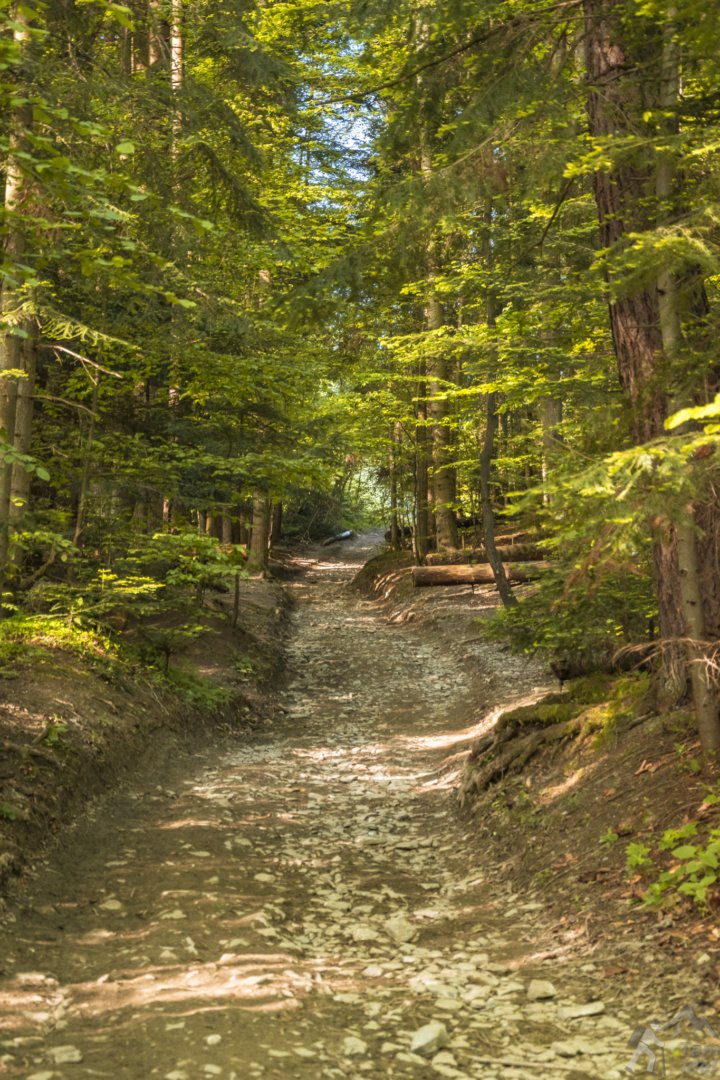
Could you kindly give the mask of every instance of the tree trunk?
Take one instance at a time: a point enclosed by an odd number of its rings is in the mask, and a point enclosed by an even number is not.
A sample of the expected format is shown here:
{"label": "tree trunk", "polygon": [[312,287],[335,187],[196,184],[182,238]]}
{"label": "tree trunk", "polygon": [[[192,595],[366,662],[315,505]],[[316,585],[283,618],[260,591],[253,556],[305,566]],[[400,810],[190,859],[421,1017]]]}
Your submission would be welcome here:
{"label": "tree trunk", "polygon": [[[445,394],[451,381],[451,366],[441,353],[441,346],[435,341],[427,373],[429,396],[427,404],[427,416],[429,424],[432,467],[432,498],[437,549],[458,550],[459,542],[455,513],[457,478],[452,454],[453,436],[450,424],[450,408]],[[443,308],[435,290],[435,282],[438,275],[437,239],[431,234],[427,239],[426,262],[428,290],[424,310],[427,331],[431,334],[440,330],[444,324]],[[426,122],[420,129],[420,174],[425,183],[429,183],[433,175],[433,161],[429,126]],[[420,24],[417,37],[422,41],[428,38],[428,25]]]}
{"label": "tree trunk", "polygon": [[[623,46],[621,20],[625,6],[616,0],[584,0],[585,24],[585,52],[589,87],[588,98],[589,131],[592,137],[635,136],[645,106],[633,59]],[[631,406],[637,443],[645,442],[663,433],[667,410],[666,382],[659,360],[663,355],[656,294],[645,289],[610,302],[609,314],[620,382]],[[647,210],[653,179],[651,164],[642,167],[634,156],[632,161],[621,162],[615,168],[598,171],[593,178],[599,222],[601,248],[608,249],[617,246],[629,232],[645,230],[655,222]]]}
{"label": "tree trunk", "polygon": [[[709,659],[706,654],[707,630],[703,602],[703,591],[700,572],[694,506],[687,505],[688,520],[675,525],[681,606],[687,643],[686,651],[696,722],[703,752],[707,756],[717,756],[720,751],[720,716],[717,693],[710,680]],[[671,368],[676,367],[683,349],[683,335],[679,294],[674,272],[666,265],[659,270],[657,285],[659,321],[664,354]],[[680,82],[680,60],[675,38],[675,12],[669,8],[664,34],[663,61],[661,76],[660,104],[669,136],[675,133],[674,119],[678,105]],[[659,155],[656,170],[656,191],[660,224],[664,223],[674,210],[676,171],[672,151],[666,150]],[[672,403],[673,410],[678,410],[691,402],[676,399]]]}
{"label": "tree trunk", "polygon": [[170,26],[162,14],[160,0],[148,0],[147,11],[148,33],[148,61],[150,66],[167,64],[170,50]]}
{"label": "tree trunk", "polygon": [[271,513],[271,501],[264,492],[256,491],[253,495],[253,510],[249,557],[249,567],[256,571],[265,571],[268,565]]}
{"label": "tree trunk", "polygon": [[271,545],[278,544],[282,541],[283,513],[283,506],[282,502],[278,502],[273,506],[272,513],[272,521],[270,541]]}
{"label": "tree trunk", "polygon": [[390,510],[390,542],[393,550],[400,550],[402,545],[401,538],[401,532],[398,514],[398,448],[400,439],[399,432],[399,424],[392,424],[390,432],[389,461]]}
{"label": "tree trunk", "polygon": [[429,549],[430,527],[429,502],[428,441],[426,387],[423,370],[420,375],[417,392],[415,440],[415,509],[414,552],[417,563],[422,563],[426,557]]}
{"label": "tree trunk", "polygon": [[495,538],[495,524],[491,488],[491,468],[493,457],[495,437],[497,429],[497,393],[489,393],[486,399],[486,428],[480,463],[481,500],[485,549],[503,605],[507,607],[513,606],[517,601],[511,590],[506,569],[497,550]]}
{"label": "tree trunk", "polygon": [[[17,311],[25,298],[14,275],[18,263],[22,262],[26,248],[26,239],[20,216],[30,212],[31,185],[22,170],[21,162],[32,122],[32,106],[25,103],[22,87],[18,87],[18,102],[10,110],[5,180],[4,205],[6,217],[3,251],[7,272],[0,288],[0,320],[5,328],[0,331],[0,429],[6,445],[13,451],[27,453],[30,447],[35,376],[35,320]],[[11,528],[19,507],[13,505],[13,496],[17,495],[25,507],[29,491],[30,476],[19,464],[4,463],[0,468],[0,598],[3,593],[12,552]],[[20,6],[14,12],[14,37],[24,60],[31,43],[32,16]],[[4,375],[7,371],[21,373]]]}
{"label": "tree trunk", "polygon": [[233,524],[231,516],[225,512],[222,516],[222,545],[227,546],[232,545],[233,541]]}
{"label": "tree trunk", "polygon": [[[608,307],[620,382],[631,409],[636,441],[641,443],[663,435],[670,404],[666,390],[670,383],[660,321],[659,298],[656,290],[641,289],[612,301]],[[622,32],[622,15],[626,8],[616,0],[583,0],[585,20],[585,50],[588,84],[588,115],[590,136],[605,138],[613,136],[635,138],[648,102],[638,75],[644,69],[625,49]],[[653,564],[658,605],[660,637],[666,642],[659,683],[665,707],[677,702],[686,691],[688,674],[685,650],[681,642],[686,633],[686,614],[682,604],[677,540],[672,528],[653,525]],[[629,159],[595,173],[594,184],[602,248],[618,248],[630,232],[642,232],[655,223],[650,211],[655,177],[655,162],[649,157],[646,165],[638,164],[637,152]],[[715,559],[714,542],[708,555]],[[716,625],[718,612],[708,622]],[[701,564],[697,571],[702,577],[705,569]],[[655,105],[659,104],[656,86]]]}
{"label": "tree trunk", "polygon": [[[459,539],[455,513],[456,495],[456,470],[452,462],[452,448],[453,442],[450,424],[450,411],[447,400],[444,396],[450,381],[449,364],[439,356],[433,360],[429,384],[429,398],[427,406],[432,454],[432,481],[435,527],[438,550],[459,548]],[[439,330],[443,324],[442,306],[435,296],[429,296],[425,309],[428,331]]]}

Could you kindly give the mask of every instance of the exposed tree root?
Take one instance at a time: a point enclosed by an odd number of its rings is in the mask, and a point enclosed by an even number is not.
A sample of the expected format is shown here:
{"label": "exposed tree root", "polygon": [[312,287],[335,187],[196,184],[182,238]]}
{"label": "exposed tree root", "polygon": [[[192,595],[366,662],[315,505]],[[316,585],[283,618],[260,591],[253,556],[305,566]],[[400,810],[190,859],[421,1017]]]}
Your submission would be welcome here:
{"label": "exposed tree root", "polygon": [[510,717],[477,743],[471,752],[468,767],[468,774],[461,790],[460,798],[461,804],[474,795],[480,794],[509,776],[522,771],[529,761],[548,746],[557,747],[581,734],[584,724],[583,717],[578,716],[546,726],[540,727],[522,736],[523,723],[518,719]]}

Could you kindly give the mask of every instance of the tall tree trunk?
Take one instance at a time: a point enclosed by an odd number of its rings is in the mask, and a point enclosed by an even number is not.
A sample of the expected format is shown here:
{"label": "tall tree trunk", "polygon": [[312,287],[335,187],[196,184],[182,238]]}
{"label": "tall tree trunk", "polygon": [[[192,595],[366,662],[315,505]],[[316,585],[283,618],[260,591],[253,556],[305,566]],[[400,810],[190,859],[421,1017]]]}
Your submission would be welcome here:
{"label": "tall tree trunk", "polygon": [[[455,511],[457,480],[452,451],[453,435],[451,424],[451,411],[445,394],[451,381],[452,365],[441,353],[441,346],[436,342],[431,352],[432,358],[427,369],[429,394],[427,407],[432,457],[432,498],[437,549],[456,549],[460,546]],[[439,331],[444,324],[443,307],[436,293],[435,283],[438,275],[437,239],[431,233],[427,239],[426,262],[428,289],[424,310],[426,327],[429,333]],[[427,185],[433,177],[433,165],[430,126],[427,121],[420,126],[420,175]],[[428,31],[426,24],[419,27],[420,41],[427,39]],[[422,88],[422,78],[418,84]]]}
{"label": "tall tree trunk", "polygon": [[508,580],[505,568],[496,546],[495,537],[495,522],[492,498],[491,481],[491,470],[497,426],[497,393],[489,393],[486,398],[486,428],[480,462],[480,475],[481,497],[484,542],[488,561],[492,569],[497,588],[504,606],[509,607],[517,603]]}
{"label": "tall tree trunk", "polygon": [[391,426],[388,462],[389,468],[390,503],[390,542],[393,550],[398,550],[402,547],[398,510],[398,458],[399,436],[399,423]]}
{"label": "tall tree trunk", "polygon": [[[4,197],[6,216],[3,252],[8,271],[0,287],[0,321],[4,327],[0,332],[0,428],[4,441],[11,450],[27,453],[30,448],[36,364],[35,349],[35,320],[17,311],[25,298],[14,276],[16,265],[22,261],[26,251],[26,238],[20,217],[30,211],[31,184],[22,169],[21,163],[32,121],[32,106],[25,102],[22,87],[18,87],[17,103],[10,109]],[[14,497],[20,498],[22,509],[27,505],[30,477],[20,465],[5,462],[0,465],[0,599],[4,590],[12,554],[11,529],[21,507],[14,504]],[[20,51],[22,66],[26,65],[31,42],[32,16],[19,5],[14,12],[14,37]]]}
{"label": "tall tree trunk", "polygon": [[[639,81],[642,65],[637,65],[624,47],[621,17],[627,8],[616,0],[583,0],[585,23],[585,50],[588,84],[588,115],[590,136],[606,139],[613,136],[635,137],[647,105]],[[620,382],[631,409],[636,440],[641,443],[662,435],[669,404],[666,389],[670,382],[666,369],[657,292],[645,288],[613,300],[608,307]],[[659,683],[661,703],[667,705],[677,701],[686,690],[688,674],[684,647],[680,643],[687,629],[682,607],[677,544],[671,529],[654,528],[653,557],[656,596],[658,600],[660,637],[667,643],[663,653],[663,669]],[[653,162],[644,167],[634,158],[595,173],[594,184],[602,248],[620,246],[628,233],[642,231],[655,223],[648,209],[654,183]]]}
{"label": "tall tree trunk", "polygon": [[[480,459],[480,487],[484,542],[487,555],[503,605],[509,607],[517,603],[509,583],[503,562],[497,550],[495,538],[495,518],[492,499],[491,472],[498,426],[497,393],[492,392],[486,395],[486,419],[485,434]],[[486,302],[487,326],[492,334],[496,324],[496,297],[490,289]],[[489,270],[492,258],[490,240],[491,215],[489,211],[485,218],[488,226],[485,247],[485,258]],[[494,368],[497,363],[496,349],[492,350],[492,364]]]}
{"label": "tall tree trunk", "polygon": [[[675,525],[681,606],[687,643],[686,650],[696,722],[703,751],[706,756],[717,756],[720,751],[720,716],[717,693],[709,678],[709,662],[705,646],[707,634],[699,560],[694,505],[687,505],[688,520]],[[680,300],[675,276],[669,265],[661,266],[657,282],[659,322],[664,354],[671,368],[676,367],[683,349],[683,335]],[[675,11],[670,7],[665,27],[660,85],[660,104],[667,135],[676,134],[674,119],[677,109],[680,85],[680,64],[679,49],[675,39]],[[666,223],[675,211],[676,168],[672,150],[667,149],[658,156],[656,170],[656,191],[660,224]],[[674,410],[693,403],[676,399],[671,403]]]}
{"label": "tall tree trunk", "polygon": [[[459,539],[455,513],[456,493],[456,470],[452,460],[452,430],[450,426],[450,409],[445,395],[450,381],[450,365],[443,359],[437,356],[432,363],[428,390],[429,394],[427,406],[432,454],[432,489],[437,549],[458,549]],[[439,330],[443,324],[442,306],[436,296],[429,296],[425,310],[428,331]]]}
{"label": "tall tree trunk", "polygon": [[417,562],[421,564],[428,554],[430,537],[429,490],[427,407],[427,394],[424,367],[420,374],[417,390],[415,439],[415,508],[414,553]]}

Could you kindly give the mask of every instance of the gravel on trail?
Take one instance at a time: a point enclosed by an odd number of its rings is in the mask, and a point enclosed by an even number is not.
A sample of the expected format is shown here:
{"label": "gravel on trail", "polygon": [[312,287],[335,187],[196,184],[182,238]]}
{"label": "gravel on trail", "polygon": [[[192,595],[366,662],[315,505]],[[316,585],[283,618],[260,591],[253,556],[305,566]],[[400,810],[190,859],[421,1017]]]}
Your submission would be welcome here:
{"label": "gravel on trail", "polygon": [[[458,820],[449,758],[468,741],[468,717],[477,712],[478,687],[488,683],[414,627],[392,625],[377,605],[359,597],[346,586],[370,550],[362,538],[331,549],[318,549],[294,589],[299,600],[290,644],[290,678],[266,727],[190,758],[180,755],[164,775],[145,779],[97,804],[70,832],[33,879],[21,907],[6,911],[0,933],[0,1075],[38,1080],[106,1077],[121,1080],[223,1078],[440,1077],[506,1080],[620,1077],[629,1057],[628,1040],[638,1022],[617,984],[600,979],[598,961],[570,944],[551,953],[541,904],[487,878],[471,832]],[[507,659],[511,696],[530,692],[539,675],[526,661]]]}

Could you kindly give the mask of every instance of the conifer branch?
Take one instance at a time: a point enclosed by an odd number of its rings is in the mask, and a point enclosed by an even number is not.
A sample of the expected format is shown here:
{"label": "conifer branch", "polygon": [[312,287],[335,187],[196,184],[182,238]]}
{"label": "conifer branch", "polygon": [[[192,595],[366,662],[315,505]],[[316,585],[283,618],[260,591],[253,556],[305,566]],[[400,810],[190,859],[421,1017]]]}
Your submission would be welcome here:
{"label": "conifer branch", "polygon": [[358,103],[375,94],[402,84],[429,70],[442,65],[480,45],[484,44],[499,34],[509,30],[524,27],[533,19],[560,9],[579,8],[583,0],[561,0],[559,2],[526,15],[515,18],[485,30],[441,56],[427,61],[392,79],[364,90],[319,101],[318,105],[324,106],[352,102]]}

